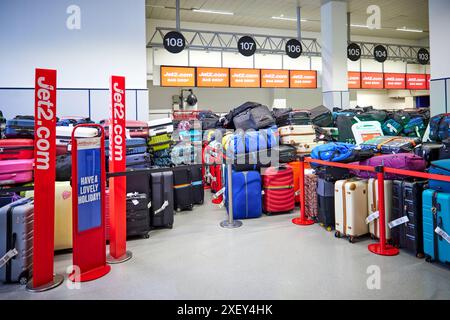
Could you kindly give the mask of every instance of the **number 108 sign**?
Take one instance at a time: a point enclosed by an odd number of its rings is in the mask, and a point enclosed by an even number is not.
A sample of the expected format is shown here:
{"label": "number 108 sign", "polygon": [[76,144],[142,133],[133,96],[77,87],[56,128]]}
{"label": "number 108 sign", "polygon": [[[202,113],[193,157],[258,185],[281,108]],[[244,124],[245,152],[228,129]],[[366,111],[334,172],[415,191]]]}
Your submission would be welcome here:
{"label": "number 108 sign", "polygon": [[175,54],[182,52],[184,50],[186,43],[184,36],[180,33],[175,31],[172,31],[167,33],[164,37],[163,42],[164,48],[168,51]]}

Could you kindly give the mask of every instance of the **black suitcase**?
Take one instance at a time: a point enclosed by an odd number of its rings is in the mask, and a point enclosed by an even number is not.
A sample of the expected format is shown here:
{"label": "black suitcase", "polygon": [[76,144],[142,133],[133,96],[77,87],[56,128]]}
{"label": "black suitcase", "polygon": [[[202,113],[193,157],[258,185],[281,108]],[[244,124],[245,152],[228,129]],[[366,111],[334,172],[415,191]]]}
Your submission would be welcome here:
{"label": "black suitcase", "polygon": [[316,173],[319,177],[319,178],[333,183],[339,180],[349,179],[351,176],[349,169],[334,167],[324,166],[320,166],[316,168],[314,168],[316,172]]}
{"label": "black suitcase", "polygon": [[133,174],[126,177],[126,192],[129,193],[142,193],[147,195],[150,200],[150,173],[147,173],[143,172],[138,174]]}
{"label": "black suitcase", "polygon": [[315,108],[314,108],[309,111],[311,122],[315,125],[321,127],[332,127],[333,125],[333,118],[332,113],[329,109],[322,105]]}
{"label": "black suitcase", "polygon": [[414,149],[414,153],[419,156],[423,158],[427,161],[428,165],[429,164],[434,161],[436,161],[440,159],[441,148],[445,147],[444,146],[443,144],[439,143],[430,143],[426,142],[428,143],[423,143],[419,145]]}
{"label": "black suitcase", "polygon": [[334,182],[330,182],[319,178],[318,181],[317,191],[318,199],[318,214],[317,218],[319,223],[328,231],[332,231],[335,227],[335,216],[334,193]]}
{"label": "black suitcase", "polygon": [[193,203],[196,204],[200,204],[200,205],[204,203],[204,189],[202,171],[202,165],[191,165],[190,167],[192,183],[193,193]]}
{"label": "black suitcase", "polygon": [[309,112],[305,111],[292,111],[281,115],[280,117],[275,120],[277,120],[276,122],[278,127],[294,125],[309,125],[312,123],[310,117]]}
{"label": "black suitcase", "polygon": [[189,211],[193,209],[194,199],[191,171],[189,166],[181,166],[173,169],[173,177],[174,199],[174,207],[176,211],[182,211],[189,210]]}
{"label": "black suitcase", "polygon": [[173,174],[171,171],[159,173],[151,173],[151,197],[150,220],[151,227],[163,227],[172,228],[174,223],[174,202],[173,179]]}
{"label": "black suitcase", "polygon": [[442,146],[439,150],[438,155],[438,159],[434,159],[437,160],[439,160],[450,159],[450,139],[446,139],[445,141],[444,139]]}
{"label": "black suitcase", "polygon": [[395,180],[393,183],[393,204],[391,216],[391,221],[407,216],[410,221],[405,224],[400,225],[391,229],[392,244],[414,254],[421,259],[424,256],[423,243],[422,209],[422,193],[427,182],[423,181],[417,182],[412,182]]}
{"label": "black suitcase", "polygon": [[336,126],[338,129],[339,134],[338,139],[339,142],[354,143],[355,143],[355,139],[354,135],[352,131],[353,120],[353,116],[340,115],[336,117],[335,123],[336,121]]}
{"label": "black suitcase", "polygon": [[147,194],[143,193],[139,193],[128,193],[126,201],[127,237],[140,236],[147,238],[149,237],[150,225],[150,218],[148,206],[149,204],[149,198]]}

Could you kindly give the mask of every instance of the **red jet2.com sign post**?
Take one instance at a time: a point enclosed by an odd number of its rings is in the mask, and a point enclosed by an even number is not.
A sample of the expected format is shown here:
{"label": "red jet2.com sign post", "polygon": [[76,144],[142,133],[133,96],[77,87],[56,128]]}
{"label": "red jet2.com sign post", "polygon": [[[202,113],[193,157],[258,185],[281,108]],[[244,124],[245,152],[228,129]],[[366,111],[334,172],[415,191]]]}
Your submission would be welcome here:
{"label": "red jet2.com sign post", "polygon": [[[112,98],[109,126],[109,167],[111,172],[122,172],[126,171],[126,116],[125,91],[125,77],[115,76],[111,76],[111,92]],[[120,263],[129,260],[132,256],[131,252],[126,251],[126,176],[121,177],[115,177],[110,179],[110,195],[109,199],[110,203],[110,252],[107,259],[109,263]]]}
{"label": "red jet2.com sign post", "polygon": [[53,274],[54,268],[54,232],[55,210],[56,143],[56,70],[36,69],[35,80],[35,131],[34,156],[35,160],[34,175],[34,233],[33,246],[34,250],[33,255],[33,280],[28,284],[27,289],[36,292],[48,290],[61,284],[63,280],[63,276],[56,276]]}

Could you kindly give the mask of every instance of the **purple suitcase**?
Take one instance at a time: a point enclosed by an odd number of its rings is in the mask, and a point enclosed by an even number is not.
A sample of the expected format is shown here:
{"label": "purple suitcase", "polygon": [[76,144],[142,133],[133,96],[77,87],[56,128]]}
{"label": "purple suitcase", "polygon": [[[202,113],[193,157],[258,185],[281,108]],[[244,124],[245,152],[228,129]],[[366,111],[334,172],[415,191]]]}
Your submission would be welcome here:
{"label": "purple suitcase", "polygon": [[8,160],[0,161],[0,185],[7,185],[24,183],[33,182],[33,167],[34,159],[25,159],[23,160]]}
{"label": "purple suitcase", "polygon": [[[420,171],[424,172],[426,168],[426,161],[422,157],[412,154],[407,153],[399,154],[383,155],[374,157],[360,162],[352,163],[357,165],[368,166],[374,167],[382,165],[386,167],[398,169],[408,170],[415,171]],[[363,179],[376,178],[376,173],[356,170],[351,170],[351,173]],[[406,176],[396,175],[397,174],[386,173],[384,178],[391,180],[402,180],[406,178]]]}

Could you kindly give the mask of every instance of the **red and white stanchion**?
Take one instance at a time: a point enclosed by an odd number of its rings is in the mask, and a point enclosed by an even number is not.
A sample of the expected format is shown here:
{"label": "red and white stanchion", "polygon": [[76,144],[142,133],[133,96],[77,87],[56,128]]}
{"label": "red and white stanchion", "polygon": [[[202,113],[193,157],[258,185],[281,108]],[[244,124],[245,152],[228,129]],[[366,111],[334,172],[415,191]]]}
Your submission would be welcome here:
{"label": "red and white stanchion", "polygon": [[300,164],[300,178],[299,176],[300,181],[299,185],[300,189],[300,217],[294,218],[292,221],[294,224],[302,226],[306,226],[315,224],[315,221],[307,218],[306,215],[305,197],[306,199],[305,192],[305,172],[304,174],[305,167],[305,163],[303,155],[299,160]]}
{"label": "red and white stanchion", "polygon": [[399,254],[399,249],[386,243],[386,231],[385,200],[385,195],[384,170],[384,166],[379,166],[375,168],[377,174],[378,188],[379,215],[378,224],[379,222],[379,243],[371,244],[368,247],[369,251],[378,255],[389,256],[394,256]]}

